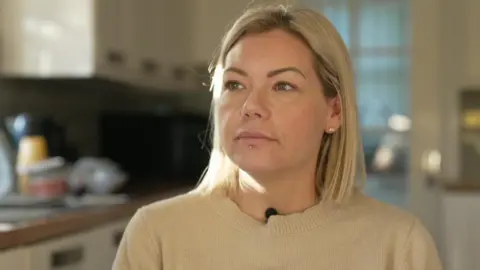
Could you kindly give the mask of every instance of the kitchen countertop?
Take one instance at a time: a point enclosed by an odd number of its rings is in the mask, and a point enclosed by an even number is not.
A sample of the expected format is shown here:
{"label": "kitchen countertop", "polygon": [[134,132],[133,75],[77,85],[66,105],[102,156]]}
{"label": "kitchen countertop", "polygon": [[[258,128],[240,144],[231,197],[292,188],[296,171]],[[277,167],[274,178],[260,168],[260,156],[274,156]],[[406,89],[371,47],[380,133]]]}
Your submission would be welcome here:
{"label": "kitchen countertop", "polygon": [[[30,220],[17,223],[5,224],[0,223],[0,251],[20,246],[28,245],[58,237],[91,229],[121,219],[130,217],[136,212],[138,208],[153,202],[165,199],[190,191],[194,186],[178,187],[149,188],[135,193],[128,202],[111,206],[103,206],[64,210],[55,212],[42,218],[35,218]],[[480,184],[447,184],[444,186],[446,191],[455,192],[480,192]]]}
{"label": "kitchen countertop", "polygon": [[71,234],[91,229],[110,222],[121,219],[130,217],[136,212],[138,208],[153,202],[165,199],[190,191],[193,187],[189,186],[190,187],[160,188],[154,191],[144,192],[140,195],[134,196],[128,202],[111,206],[103,206],[65,210],[45,217],[19,223],[11,224],[0,224],[0,250],[8,249],[19,246],[27,245],[47,240],[64,235]]}
{"label": "kitchen countertop", "polygon": [[476,193],[480,193],[480,183],[449,183],[444,185],[446,191],[449,192],[461,192]]}

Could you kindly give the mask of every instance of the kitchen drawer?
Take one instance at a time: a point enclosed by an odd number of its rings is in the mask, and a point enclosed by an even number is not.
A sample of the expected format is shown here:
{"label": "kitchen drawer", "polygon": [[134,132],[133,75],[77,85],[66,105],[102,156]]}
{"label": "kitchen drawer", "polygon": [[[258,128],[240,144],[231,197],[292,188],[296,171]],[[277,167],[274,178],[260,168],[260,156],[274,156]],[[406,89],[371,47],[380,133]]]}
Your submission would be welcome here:
{"label": "kitchen drawer", "polygon": [[93,238],[94,238],[92,243],[95,246],[97,253],[91,262],[95,265],[95,270],[110,270],[116,255],[117,249],[121,239],[124,231],[130,219],[123,219],[108,224],[98,228],[92,231]]}
{"label": "kitchen drawer", "polygon": [[76,234],[54,239],[34,245],[29,247],[30,266],[29,269],[42,270],[87,270],[96,269],[95,263],[96,261],[95,257],[98,256],[96,250],[95,243],[92,232],[84,232]]}
{"label": "kitchen drawer", "polygon": [[14,249],[12,250],[0,251],[0,269],[24,270],[28,270],[28,254],[26,250],[27,249]]}

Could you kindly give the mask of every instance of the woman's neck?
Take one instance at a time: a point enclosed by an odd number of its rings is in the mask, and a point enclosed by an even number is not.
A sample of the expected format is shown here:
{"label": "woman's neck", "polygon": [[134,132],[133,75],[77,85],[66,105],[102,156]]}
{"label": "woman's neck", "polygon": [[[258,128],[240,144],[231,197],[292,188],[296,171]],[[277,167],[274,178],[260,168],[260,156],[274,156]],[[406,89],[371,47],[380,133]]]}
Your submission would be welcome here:
{"label": "woman's neck", "polygon": [[254,178],[244,173],[240,173],[239,178],[239,187],[233,199],[242,211],[256,219],[260,220],[264,220],[265,210],[270,207],[275,208],[279,213],[284,215],[303,211],[317,203],[317,195],[315,183],[315,177],[311,175],[291,175],[283,173],[281,176],[271,177]]}

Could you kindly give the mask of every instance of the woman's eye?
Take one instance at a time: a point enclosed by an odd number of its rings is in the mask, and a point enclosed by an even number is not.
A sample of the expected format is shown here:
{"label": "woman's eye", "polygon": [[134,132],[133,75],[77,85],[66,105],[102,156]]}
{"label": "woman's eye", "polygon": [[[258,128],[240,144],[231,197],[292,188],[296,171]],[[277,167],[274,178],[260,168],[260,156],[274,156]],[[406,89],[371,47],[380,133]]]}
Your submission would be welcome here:
{"label": "woman's eye", "polygon": [[224,89],[227,90],[232,91],[242,89],[245,87],[239,82],[237,81],[228,81],[224,83]]}
{"label": "woman's eye", "polygon": [[274,85],[274,90],[279,91],[291,91],[296,89],[296,86],[287,82],[279,82]]}

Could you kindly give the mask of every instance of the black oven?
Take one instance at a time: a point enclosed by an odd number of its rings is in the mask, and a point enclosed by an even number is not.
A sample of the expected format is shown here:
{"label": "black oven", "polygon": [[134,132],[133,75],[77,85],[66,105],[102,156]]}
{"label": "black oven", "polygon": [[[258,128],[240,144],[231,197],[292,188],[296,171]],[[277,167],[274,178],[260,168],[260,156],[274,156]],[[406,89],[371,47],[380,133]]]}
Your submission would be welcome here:
{"label": "black oven", "polygon": [[157,183],[174,184],[196,184],[208,163],[210,150],[210,141],[208,129],[208,116],[180,113],[156,114],[149,112],[105,112],[100,115],[99,128],[99,154],[116,162],[129,174],[130,178],[127,186],[147,184]]}

